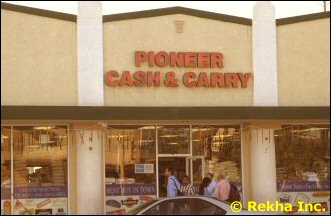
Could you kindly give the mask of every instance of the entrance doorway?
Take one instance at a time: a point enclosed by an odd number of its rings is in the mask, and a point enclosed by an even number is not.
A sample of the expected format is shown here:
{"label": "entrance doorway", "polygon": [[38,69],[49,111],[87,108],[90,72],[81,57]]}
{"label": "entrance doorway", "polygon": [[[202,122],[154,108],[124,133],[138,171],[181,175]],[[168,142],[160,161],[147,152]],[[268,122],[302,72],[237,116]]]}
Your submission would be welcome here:
{"label": "entrance doorway", "polygon": [[165,172],[166,168],[170,167],[174,169],[174,174],[180,182],[185,175],[189,176],[191,182],[194,186],[196,190],[196,193],[198,193],[198,188],[204,176],[204,169],[205,169],[204,165],[205,165],[203,157],[197,156],[193,157],[189,156],[183,156],[179,157],[158,157],[158,177],[159,197],[166,197],[167,193],[167,180],[165,176]]}

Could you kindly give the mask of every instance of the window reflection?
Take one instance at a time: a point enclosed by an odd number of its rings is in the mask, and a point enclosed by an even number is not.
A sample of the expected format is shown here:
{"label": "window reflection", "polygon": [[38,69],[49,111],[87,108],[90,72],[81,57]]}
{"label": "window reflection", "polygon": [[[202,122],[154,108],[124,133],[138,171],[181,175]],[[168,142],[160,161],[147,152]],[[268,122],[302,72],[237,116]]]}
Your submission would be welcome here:
{"label": "window reflection", "polygon": [[[13,160],[14,168],[14,214],[40,214],[44,213],[51,214],[58,214],[67,213],[67,169],[68,139],[67,126],[13,126],[13,144],[14,156]],[[41,205],[43,205],[43,209],[39,209]],[[45,202],[40,204],[43,200]]]}
{"label": "window reflection", "polygon": [[181,126],[169,125],[167,126],[161,126],[158,130],[158,150],[159,154],[190,154],[190,127],[188,126]]}
{"label": "window reflection", "polygon": [[122,214],[137,207],[143,203],[147,202],[156,198],[156,139],[155,135],[156,133],[155,126],[151,126],[137,125],[131,126],[119,125],[121,126],[111,125],[107,130],[107,138],[105,144],[105,184],[106,196],[105,200],[106,208],[106,214]]}
{"label": "window reflection", "polygon": [[[241,142],[240,125],[225,125],[227,126],[219,125],[205,125],[203,126],[192,126],[192,140],[193,156],[203,156],[205,161],[205,174],[209,173],[213,173],[215,177],[219,174],[223,174],[229,178],[232,182],[236,183],[239,190],[241,187]],[[193,180],[196,180],[195,175]]]}
{"label": "window reflection", "polygon": [[330,132],[329,125],[283,125],[283,130],[278,130],[275,134],[276,157],[277,177],[277,187],[278,191],[287,191],[291,189],[291,186],[300,186],[301,189],[307,191],[312,191],[329,190],[330,178],[330,170],[329,166],[330,162]]}

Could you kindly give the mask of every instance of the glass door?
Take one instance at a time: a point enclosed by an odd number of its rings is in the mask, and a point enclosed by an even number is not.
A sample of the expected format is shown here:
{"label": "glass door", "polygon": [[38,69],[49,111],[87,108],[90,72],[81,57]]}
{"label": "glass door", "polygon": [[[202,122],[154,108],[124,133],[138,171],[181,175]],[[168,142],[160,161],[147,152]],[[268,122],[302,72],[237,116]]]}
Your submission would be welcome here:
{"label": "glass door", "polygon": [[[203,156],[194,156],[192,157],[186,157],[186,160],[187,174],[190,178],[190,181],[195,187],[197,189],[201,183],[204,177],[205,171],[205,162]],[[198,192],[198,190],[195,191]]]}
{"label": "glass door", "polygon": [[166,197],[167,195],[167,179],[165,175],[165,170],[168,168],[172,168],[174,172],[173,174],[178,180],[180,183],[183,176],[187,175],[187,171],[186,166],[187,168],[187,162],[185,158],[186,157],[159,157],[158,162],[158,166],[159,184],[159,197]]}

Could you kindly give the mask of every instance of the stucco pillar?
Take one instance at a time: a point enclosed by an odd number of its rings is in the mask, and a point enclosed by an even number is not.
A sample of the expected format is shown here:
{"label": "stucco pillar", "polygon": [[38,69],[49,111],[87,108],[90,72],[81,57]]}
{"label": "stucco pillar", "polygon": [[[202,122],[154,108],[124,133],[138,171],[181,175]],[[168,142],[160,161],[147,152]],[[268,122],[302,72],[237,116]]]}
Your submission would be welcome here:
{"label": "stucco pillar", "polygon": [[103,162],[102,158],[103,152],[103,135],[100,131],[94,130],[80,130],[75,132],[75,136],[77,152],[77,180],[76,178],[77,186],[77,214],[94,215],[99,214],[103,214],[103,206],[104,202],[103,193],[104,188],[103,171]]}
{"label": "stucco pillar", "polygon": [[[101,1],[78,1],[77,29],[78,83],[78,105],[83,106],[104,106],[103,81],[103,33],[102,10],[102,5]],[[77,171],[77,214],[103,214],[103,166],[102,162],[103,156],[103,146],[102,139],[96,131],[85,130],[85,131],[76,132],[75,137],[77,148]]]}
{"label": "stucco pillar", "polygon": [[104,106],[103,66],[103,33],[102,10],[102,5],[101,1],[78,1],[77,31],[77,46],[78,80],[78,104],[81,106]]}
{"label": "stucco pillar", "polygon": [[256,3],[254,7],[253,20],[252,40],[253,46],[253,60],[254,82],[254,106],[278,106],[278,96],[277,63],[277,37],[276,32],[275,9],[270,1],[262,1]]}
{"label": "stucco pillar", "polygon": [[250,132],[250,173],[251,193],[251,197],[253,201],[266,203],[266,201],[275,202],[277,197],[276,176],[276,158],[275,153],[274,130],[268,126],[257,126],[260,128],[269,128],[267,129],[260,129],[252,128]]}

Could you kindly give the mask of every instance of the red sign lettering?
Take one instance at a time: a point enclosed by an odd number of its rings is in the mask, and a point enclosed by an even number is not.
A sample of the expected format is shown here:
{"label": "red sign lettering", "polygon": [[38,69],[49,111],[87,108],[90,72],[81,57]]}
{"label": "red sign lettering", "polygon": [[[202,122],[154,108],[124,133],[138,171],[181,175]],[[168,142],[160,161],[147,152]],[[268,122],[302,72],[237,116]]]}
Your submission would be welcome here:
{"label": "red sign lettering", "polygon": [[146,76],[145,72],[141,71],[139,71],[135,73],[134,72],[133,77],[134,79],[133,84],[138,87],[142,87],[146,86],[147,82]]}
{"label": "red sign lettering", "polygon": [[207,73],[205,72],[201,72],[198,79],[197,86],[198,87],[205,87],[209,88],[210,86],[210,84]]}
{"label": "red sign lettering", "polygon": [[168,66],[170,61],[168,53],[167,53],[163,51],[162,52],[158,52],[155,57],[155,62],[157,66],[162,67]]}
{"label": "red sign lettering", "polygon": [[135,65],[138,67],[140,67],[142,63],[146,61],[147,59],[147,53],[142,51],[136,51],[135,54]]}
{"label": "red sign lettering", "polygon": [[211,60],[210,67],[213,68],[217,66],[219,68],[223,68],[223,54],[221,53],[211,53],[211,58],[210,56]]}
{"label": "red sign lettering", "polygon": [[111,78],[115,77],[119,77],[119,73],[116,71],[109,71],[106,75],[106,82],[109,86],[114,87],[112,86],[117,86],[119,82],[118,80],[114,80]]}
{"label": "red sign lettering", "polygon": [[224,77],[223,73],[211,73],[211,87],[218,87],[222,88],[226,85],[223,84],[225,83],[224,81]]}
{"label": "red sign lettering", "polygon": [[193,72],[188,72],[184,74],[183,78],[183,82],[185,86],[189,88],[196,87],[196,83],[198,82],[193,80],[196,79],[196,74]]}
{"label": "red sign lettering", "polygon": [[[223,54],[218,52],[170,52],[162,51],[158,52],[150,51],[135,51],[135,65],[138,67],[146,66],[151,67],[175,67],[182,68],[180,67],[193,68],[224,68]],[[177,87],[179,86],[177,77],[175,72],[171,71],[162,73],[158,71],[155,72],[151,71],[146,71],[140,70],[132,73],[129,71],[123,71],[121,75],[115,70],[111,70],[105,74],[105,80],[107,85],[111,87],[160,87],[162,82],[165,87]],[[234,73],[212,72],[208,73],[206,72],[185,72],[182,78],[183,85],[189,88],[247,88],[252,75],[251,73],[244,73],[240,72]]]}
{"label": "red sign lettering", "polygon": [[148,81],[148,87],[160,87],[160,82],[161,78],[160,76],[160,72],[155,72],[153,75],[153,72],[149,72],[147,73]]}
{"label": "red sign lettering", "polygon": [[178,80],[174,77],[176,77],[174,72],[168,72],[167,74],[166,72],[165,79],[164,83],[166,87],[178,87]]}
{"label": "red sign lettering", "polygon": [[124,71],[122,74],[120,82],[120,86],[129,86],[129,87],[133,85],[133,80],[129,71]]}

